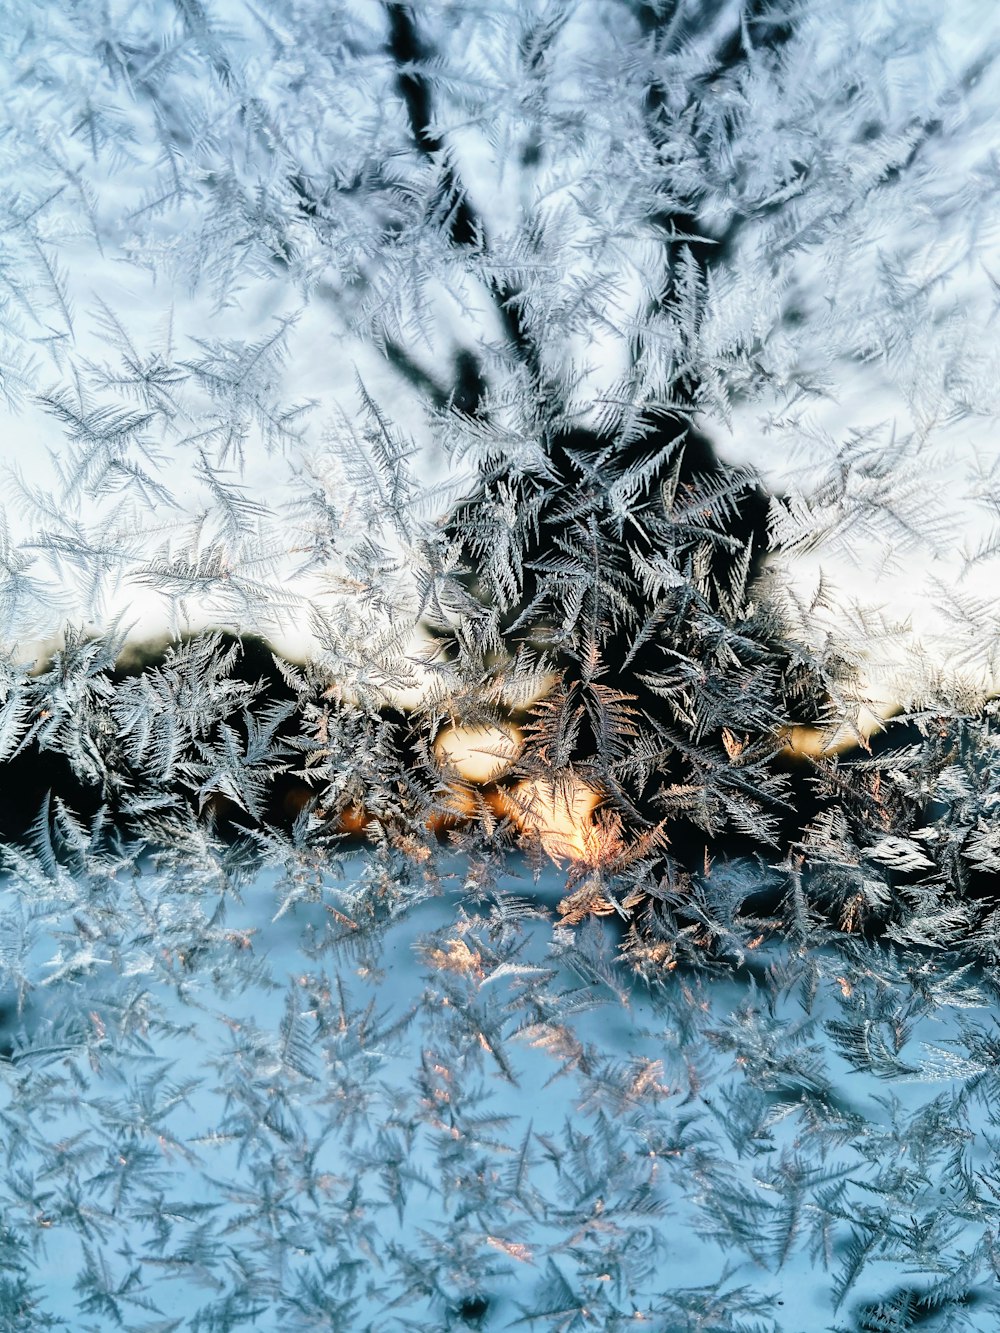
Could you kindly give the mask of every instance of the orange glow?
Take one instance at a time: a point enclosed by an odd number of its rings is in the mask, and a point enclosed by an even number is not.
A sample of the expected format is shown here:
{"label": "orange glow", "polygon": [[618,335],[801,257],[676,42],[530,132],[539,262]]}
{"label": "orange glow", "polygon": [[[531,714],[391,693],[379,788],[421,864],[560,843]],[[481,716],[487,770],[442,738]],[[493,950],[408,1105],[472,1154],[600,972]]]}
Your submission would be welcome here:
{"label": "orange glow", "polygon": [[450,785],[440,808],[432,812],[426,820],[427,829],[436,835],[440,835],[459,826],[474,817],[477,811],[477,803],[471,791],[457,783]]}
{"label": "orange glow", "polygon": [[436,739],[434,746],[435,757],[442,768],[453,771],[464,781],[479,784],[485,784],[496,780],[507,770],[520,752],[521,744],[521,731],[513,725],[453,726],[443,730]]}
{"label": "orange glow", "polygon": [[859,745],[866,748],[870,738],[885,729],[885,723],[900,710],[894,702],[886,700],[872,700],[868,705],[860,706],[852,724],[845,723],[833,730],[814,725],[795,725],[781,729],[778,734],[787,752],[796,758],[817,758],[842,754]]}
{"label": "orange glow", "polygon": [[337,821],[337,827],[339,831],[351,836],[359,837],[364,835],[366,827],[372,817],[360,804],[355,804],[345,808],[339,815]]}
{"label": "orange glow", "polygon": [[558,780],[542,779],[523,780],[508,790],[498,793],[499,811],[514,821],[524,834],[537,837],[546,853],[554,860],[590,860],[593,847],[594,814],[601,800],[600,794],[570,772],[559,776]]}

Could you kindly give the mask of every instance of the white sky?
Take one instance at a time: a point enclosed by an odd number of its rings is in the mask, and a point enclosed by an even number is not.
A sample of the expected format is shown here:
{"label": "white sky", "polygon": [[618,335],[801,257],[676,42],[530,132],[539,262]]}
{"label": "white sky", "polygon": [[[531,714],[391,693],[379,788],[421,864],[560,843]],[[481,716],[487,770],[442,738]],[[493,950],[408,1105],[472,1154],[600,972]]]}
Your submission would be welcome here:
{"label": "white sky", "polygon": [[[837,589],[829,616],[835,622],[850,601],[883,608],[892,619],[908,623],[926,651],[923,657],[912,642],[885,646],[887,657],[923,678],[928,663],[958,667],[989,685],[995,676],[991,598],[1000,570],[994,559],[963,575],[963,556],[989,537],[997,507],[982,503],[983,482],[996,456],[995,412],[1000,408],[1000,354],[992,277],[1000,278],[1000,233],[988,214],[970,251],[963,251],[961,227],[936,227],[924,190],[910,219],[900,211],[900,227],[912,226],[928,281],[926,344],[899,347],[890,362],[863,367],[847,359],[822,366],[830,396],[813,402],[784,434],[763,430],[778,402],[737,403],[728,434],[713,422],[707,427],[725,458],[754,463],[772,488],[811,487],[848,431],[879,422],[920,442],[918,462],[926,470],[927,508],[941,534],[936,545],[859,539],[846,551],[835,546],[782,560],[782,577],[807,597],[821,570]],[[269,456],[249,438],[244,483],[247,496],[277,509],[290,495],[295,472],[304,459],[317,459],[321,473],[329,464],[328,431],[340,412],[356,414],[355,378],[359,374],[380,405],[420,446],[417,468],[430,478],[441,464],[413,393],[369,347],[345,336],[334,303],[319,292],[308,301],[272,275],[246,279],[237,306],[216,312],[210,299],[125,262],[128,237],[122,218],[147,187],[151,145],[140,145],[133,167],[110,174],[100,196],[111,242],[102,254],[84,240],[54,235],[52,253],[64,269],[74,327],[67,358],[78,364],[109,359],[92,314],[96,295],[109,305],[144,353],[156,347],[169,320],[180,359],[197,354],[193,336],[260,338],[277,318],[299,311],[277,395],[283,403],[310,400],[301,447]],[[171,627],[164,599],[127,575],[89,608],[86,588],[75,586],[71,562],[63,562],[59,605],[20,631],[20,651],[29,652],[67,617],[95,624],[121,614],[137,640],[156,636]],[[1000,85],[992,69],[953,111],[953,132],[938,152],[936,189],[987,197]],[[874,229],[839,256],[833,243],[802,259],[794,275],[814,315],[833,302],[856,303],[862,319],[869,278],[900,240]],[[55,421],[29,400],[2,419],[0,460],[32,486],[55,491],[55,461],[67,453]],[[290,656],[310,651],[309,600],[330,603],[317,578],[293,580],[295,538],[286,538],[289,549],[271,575],[291,603],[262,628]],[[943,89],[952,70],[1000,34],[994,7],[968,3],[944,11],[945,57],[940,68],[926,70],[928,93]],[[830,42],[864,42],[884,23],[920,23],[925,9],[829,5],[821,18],[843,20],[831,26]],[[176,551],[184,531],[158,532],[156,514],[105,513],[110,539],[132,549],[135,566],[168,540]],[[514,192],[489,187],[490,152],[471,129],[455,137],[466,170],[484,173],[476,202],[501,226],[513,222]],[[980,604],[963,655],[955,651],[953,631],[936,609],[941,585],[957,585]],[[204,488],[191,471],[190,449],[168,465],[175,441],[166,439],[164,479],[188,515],[205,506]],[[452,298],[431,290],[441,333],[418,355],[431,372],[454,344],[464,318]],[[609,338],[584,349],[596,393],[621,370],[621,343]],[[40,521],[8,490],[8,521],[15,541],[36,530]],[[718,297],[717,319],[740,318],[748,297],[738,284]],[[974,392],[979,416],[937,420],[927,405],[942,409]],[[50,348],[40,347],[37,388],[56,384],[69,363],[53,364]],[[186,628],[220,620],[221,607],[189,601]],[[11,116],[35,114],[15,82],[5,92]],[[623,274],[618,288],[621,317],[639,296]],[[884,95],[890,102],[906,71],[887,71]],[[473,320],[488,315],[486,303],[467,291]],[[872,660],[869,673],[877,694],[883,666]],[[177,240],[167,222],[161,238],[167,249]],[[967,368],[970,384],[955,384],[956,367]],[[774,338],[767,354],[781,359],[782,341]],[[809,355],[800,341],[787,355]]]}

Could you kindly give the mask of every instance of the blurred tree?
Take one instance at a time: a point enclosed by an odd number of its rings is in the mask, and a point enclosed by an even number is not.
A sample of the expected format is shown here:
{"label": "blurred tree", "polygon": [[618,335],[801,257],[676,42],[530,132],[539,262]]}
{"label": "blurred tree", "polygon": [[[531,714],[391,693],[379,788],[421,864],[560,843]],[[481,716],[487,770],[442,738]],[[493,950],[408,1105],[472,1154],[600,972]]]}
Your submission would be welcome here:
{"label": "blurred tree", "polygon": [[[812,632],[824,592],[802,607],[760,578],[766,555],[872,529],[896,544],[923,531],[921,489],[892,490],[916,447],[910,437],[876,445],[866,432],[824,445],[818,490],[767,499],[753,470],[724,461],[715,442],[751,403],[793,435],[839,364],[894,363],[936,313],[925,298],[947,267],[932,248],[947,236],[973,255],[988,184],[964,167],[962,198],[947,194],[945,162],[966,151],[984,104],[970,95],[992,63],[988,35],[962,50],[931,9],[904,25],[881,8],[728,0],[377,3],[208,7],[184,1],[124,9],[31,7],[6,29],[7,55],[19,81],[4,152],[18,190],[7,197],[9,396],[45,413],[57,435],[49,481],[15,478],[3,605],[9,639],[25,640],[83,596],[90,625],[101,627],[122,591],[144,590],[180,630],[201,623],[274,635],[289,617],[309,611],[313,665],[245,698],[247,721],[233,731],[231,665],[177,734],[153,691],[113,680],[42,697],[11,659],[8,752],[47,736],[85,777],[141,815],[136,786],[180,777],[202,806],[212,791],[262,818],[261,785],[294,760],[324,811],[350,821],[361,804],[403,825],[476,808],[476,793],[452,794],[440,776],[441,738],[456,723],[521,747],[504,780],[514,796],[480,812],[538,825],[558,793],[596,792],[607,813],[589,855],[620,865],[634,834],[639,879],[700,863],[707,849],[772,849],[798,833],[807,807],[781,770],[789,725],[849,726],[852,680],[866,650]],[[176,306],[165,332],[89,290],[79,251],[97,264],[145,269]],[[326,380],[338,408],[321,436],[285,390]],[[970,382],[933,369],[940,409],[953,414],[971,397]],[[267,329],[241,328],[251,308],[277,316]],[[320,329],[338,356],[305,355]],[[360,770],[382,785],[378,797],[361,791]],[[828,799],[851,802],[833,779]]]}

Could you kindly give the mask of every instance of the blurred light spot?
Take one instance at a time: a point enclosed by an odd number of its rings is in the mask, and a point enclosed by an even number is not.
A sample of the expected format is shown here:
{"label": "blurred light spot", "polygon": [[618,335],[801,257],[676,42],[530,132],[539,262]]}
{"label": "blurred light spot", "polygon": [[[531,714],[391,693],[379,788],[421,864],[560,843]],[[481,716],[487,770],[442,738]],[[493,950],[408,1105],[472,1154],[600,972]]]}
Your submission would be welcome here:
{"label": "blurred light spot", "polygon": [[459,726],[446,728],[437,737],[434,747],[435,757],[442,767],[453,771],[461,778],[468,782],[483,784],[495,781],[508,769],[519,753],[521,745],[521,733],[515,726]]}

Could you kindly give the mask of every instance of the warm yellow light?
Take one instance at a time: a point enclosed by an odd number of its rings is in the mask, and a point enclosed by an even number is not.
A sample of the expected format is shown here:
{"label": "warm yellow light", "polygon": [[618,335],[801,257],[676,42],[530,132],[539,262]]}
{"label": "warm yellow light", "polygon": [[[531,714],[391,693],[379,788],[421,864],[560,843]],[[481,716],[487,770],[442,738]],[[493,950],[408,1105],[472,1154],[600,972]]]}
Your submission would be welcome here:
{"label": "warm yellow light", "polygon": [[513,819],[525,834],[537,837],[547,854],[555,860],[589,860],[592,849],[593,815],[601,800],[600,794],[571,772],[553,780],[542,778],[522,781],[500,794],[501,811]]}
{"label": "warm yellow light", "polygon": [[435,756],[439,764],[467,782],[485,784],[496,780],[508,769],[521,749],[521,732],[513,725],[484,725],[480,726],[456,726],[445,729],[437,737],[434,747]]}
{"label": "warm yellow light", "polygon": [[832,732],[819,726],[797,725],[782,729],[779,735],[788,753],[797,758],[819,758],[840,755],[860,745],[866,745],[871,737],[884,729],[886,721],[898,710],[894,705],[887,703],[859,709],[854,725],[843,724]]}

